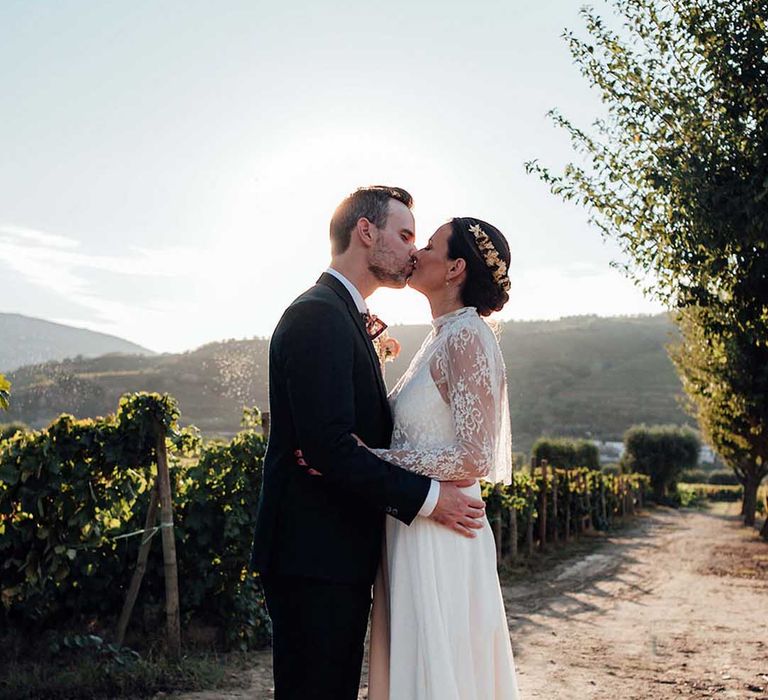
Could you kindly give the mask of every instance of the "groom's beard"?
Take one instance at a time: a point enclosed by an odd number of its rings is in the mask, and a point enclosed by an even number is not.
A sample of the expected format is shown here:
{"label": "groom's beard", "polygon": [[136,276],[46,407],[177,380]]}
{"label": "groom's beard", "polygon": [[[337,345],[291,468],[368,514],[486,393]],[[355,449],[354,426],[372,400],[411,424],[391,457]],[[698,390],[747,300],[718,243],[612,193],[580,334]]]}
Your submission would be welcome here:
{"label": "groom's beard", "polygon": [[368,268],[375,278],[384,285],[404,287],[413,270],[413,265],[411,261],[401,262],[396,254],[390,249],[386,247],[378,245],[373,251],[369,261]]}
{"label": "groom's beard", "polygon": [[384,285],[404,286],[411,274],[411,266],[407,265],[405,269],[398,271],[394,271],[378,266],[373,263],[369,263],[369,271],[373,274],[376,279]]}

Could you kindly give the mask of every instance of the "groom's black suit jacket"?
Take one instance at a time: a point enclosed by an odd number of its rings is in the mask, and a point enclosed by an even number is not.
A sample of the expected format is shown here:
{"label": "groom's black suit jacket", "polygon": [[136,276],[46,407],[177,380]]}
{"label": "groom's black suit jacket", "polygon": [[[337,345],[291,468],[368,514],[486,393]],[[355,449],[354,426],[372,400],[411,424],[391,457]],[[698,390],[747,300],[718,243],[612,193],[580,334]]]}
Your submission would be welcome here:
{"label": "groom's black suit jacket", "polygon": [[[262,573],[303,576],[345,583],[372,583],[379,559],[385,512],[409,524],[416,516],[428,493],[430,480],[387,463],[356,443],[353,432],[371,447],[389,447],[393,422],[376,354],[351,295],[337,279],[325,272],[314,286],[291,303],[279,322],[270,342],[269,362],[271,431],[264,463],[263,486],[260,494],[251,565]],[[323,474],[314,477],[295,461],[294,450],[301,449],[309,465]]]}

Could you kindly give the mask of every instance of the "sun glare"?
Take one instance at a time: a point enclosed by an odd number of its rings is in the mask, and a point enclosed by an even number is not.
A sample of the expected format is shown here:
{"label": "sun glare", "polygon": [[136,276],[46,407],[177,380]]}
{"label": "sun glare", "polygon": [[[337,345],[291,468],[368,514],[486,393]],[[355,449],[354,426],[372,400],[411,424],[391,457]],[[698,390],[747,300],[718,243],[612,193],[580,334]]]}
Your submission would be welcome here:
{"label": "sun glare", "polygon": [[[212,264],[213,282],[221,295],[263,298],[269,302],[260,311],[261,316],[268,315],[274,324],[291,300],[314,282],[330,261],[328,223],[337,204],[356,187],[371,184],[394,184],[408,189],[414,196],[418,246],[424,245],[434,229],[448,217],[445,202],[455,201],[459,195],[445,177],[446,170],[394,133],[380,132],[374,139],[367,130],[338,130],[333,131],[317,130],[298,135],[286,144],[258,154],[241,173],[228,218],[232,223],[225,232],[220,232]],[[430,309],[418,294],[410,290],[381,290],[371,298],[371,307],[399,323],[428,322]]]}

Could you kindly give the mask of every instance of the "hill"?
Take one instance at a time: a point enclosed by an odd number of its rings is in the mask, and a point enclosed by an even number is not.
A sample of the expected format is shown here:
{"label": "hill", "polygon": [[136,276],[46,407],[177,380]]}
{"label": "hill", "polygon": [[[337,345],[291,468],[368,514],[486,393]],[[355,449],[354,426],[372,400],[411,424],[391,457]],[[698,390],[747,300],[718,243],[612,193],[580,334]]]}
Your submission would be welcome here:
{"label": "hill", "polygon": [[[528,452],[533,442],[541,435],[584,437],[602,440],[620,440],[625,430],[634,423],[695,423],[681,408],[682,387],[664,347],[676,338],[676,330],[666,315],[631,317],[613,317],[581,316],[552,321],[514,322],[500,324],[500,342],[507,369],[512,432],[515,449]],[[402,341],[403,351],[399,359],[387,367],[388,377],[399,378],[427,331],[427,327],[392,327],[391,334]]]}
{"label": "hill", "polygon": [[[614,441],[633,423],[693,423],[678,405],[681,387],[664,347],[673,339],[674,327],[665,315],[649,317],[604,318],[578,317],[546,322],[513,322],[501,324],[500,341],[508,369],[510,402],[515,449],[527,451],[535,439],[542,434],[581,436]],[[185,423],[193,423],[209,434],[229,434],[237,431],[243,405],[267,407],[267,339],[214,342],[189,353],[139,357],[122,355],[44,363],[18,369],[9,376],[14,383],[11,411],[5,420],[18,419],[40,427],[63,410],[79,416],[98,415],[113,411],[122,392],[143,390],[169,392],[179,400]],[[389,331],[403,343],[402,355],[386,368],[387,382],[392,387],[429,331],[429,326],[393,326]]]}
{"label": "hill", "polygon": [[0,372],[9,372],[24,365],[76,357],[95,357],[112,353],[153,355],[152,351],[118,337],[16,314],[0,313]]}
{"label": "hill", "polygon": [[207,433],[227,435],[238,431],[243,405],[267,407],[267,340],[254,339],[243,341],[227,341],[208,344],[190,352],[147,356],[113,354],[91,359],[82,358],[24,366],[8,375],[13,384],[10,410],[4,416],[4,420],[21,420],[35,427],[41,427],[61,412],[71,413],[78,417],[104,415],[115,410],[120,396],[126,392],[143,391],[167,392],[178,400],[183,414],[183,423],[196,425]]}

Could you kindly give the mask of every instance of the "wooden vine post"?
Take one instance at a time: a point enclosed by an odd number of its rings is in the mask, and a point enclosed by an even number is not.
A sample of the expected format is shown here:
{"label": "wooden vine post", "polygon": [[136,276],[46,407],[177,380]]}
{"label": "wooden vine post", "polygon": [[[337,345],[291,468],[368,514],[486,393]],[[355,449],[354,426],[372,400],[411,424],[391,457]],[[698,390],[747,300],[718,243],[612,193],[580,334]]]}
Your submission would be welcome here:
{"label": "wooden vine post", "polygon": [[166,602],[166,618],[168,649],[172,658],[179,659],[181,652],[181,643],[179,601],[178,576],[173,519],[173,509],[170,480],[167,458],[164,430],[158,423],[156,433],[156,447],[158,474],[158,487],[161,512],[161,532],[163,552]]}
{"label": "wooden vine post", "polygon": [[621,475],[617,479],[615,490],[616,499],[616,505],[614,509],[616,517],[622,516],[621,515],[622,506],[621,501]]}
{"label": "wooden vine post", "polygon": [[626,485],[623,476],[619,476],[619,486],[620,502],[621,512],[620,515],[623,520],[626,516],[627,512],[626,503]]}
{"label": "wooden vine post", "polygon": [[518,533],[517,512],[514,503],[509,509],[510,537],[510,544],[509,559],[514,562],[518,556]]}
{"label": "wooden vine post", "polygon": [[554,545],[558,545],[558,477],[557,470],[554,466],[552,469],[552,541]]}
{"label": "wooden vine post", "polygon": [[262,433],[265,440],[269,438],[270,430],[271,426],[270,411],[265,411],[261,413],[261,421]]}
{"label": "wooden vine post", "polygon": [[533,489],[531,483],[529,482],[526,487],[527,519],[526,537],[527,553],[529,557],[533,555],[534,545],[534,535],[533,518],[534,506]]}
{"label": "wooden vine post", "polygon": [[149,532],[155,525],[158,507],[158,494],[157,483],[155,483],[151,490],[149,503],[146,515],[143,534],[136,565],[118,623],[116,636],[117,646],[123,646],[128,625],[146,569],[147,561],[151,545],[152,536]]}
{"label": "wooden vine post", "polygon": [[565,529],[564,534],[566,542],[569,542],[571,538],[571,482],[570,472],[567,468],[565,471],[564,487],[565,507]]}
{"label": "wooden vine post", "polygon": [[157,479],[151,490],[149,502],[137,562],[119,620],[116,635],[118,646],[123,645],[127,628],[145,572],[158,512],[160,506],[160,526],[164,564],[167,640],[169,655],[174,659],[179,659],[181,652],[180,613],[177,564],[173,518],[173,507],[165,439],[165,430],[161,424],[155,421],[155,442],[157,465]]}
{"label": "wooden vine post", "polygon": [[[500,562],[502,558],[502,516],[503,510],[500,504],[497,511],[497,512],[493,519],[493,530],[496,547],[497,562]],[[494,490],[500,502],[503,491],[503,485],[499,483],[494,486]]]}
{"label": "wooden vine post", "polygon": [[600,488],[600,506],[601,518],[605,526],[608,521],[606,504],[605,483],[604,479],[601,479]]}
{"label": "wooden vine post", "polygon": [[507,561],[514,562],[518,554],[518,532],[517,513],[515,505],[516,493],[516,484],[514,476],[512,474],[511,483],[506,487],[506,491],[510,499],[510,505],[507,511],[509,526],[509,547],[506,557]]}
{"label": "wooden vine post", "polygon": [[542,486],[540,494],[539,525],[539,545],[541,550],[546,549],[547,533],[547,489],[548,465],[547,460],[541,460],[541,466]]}

